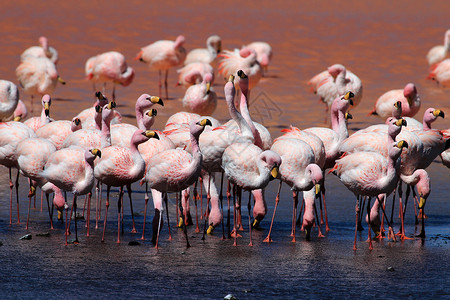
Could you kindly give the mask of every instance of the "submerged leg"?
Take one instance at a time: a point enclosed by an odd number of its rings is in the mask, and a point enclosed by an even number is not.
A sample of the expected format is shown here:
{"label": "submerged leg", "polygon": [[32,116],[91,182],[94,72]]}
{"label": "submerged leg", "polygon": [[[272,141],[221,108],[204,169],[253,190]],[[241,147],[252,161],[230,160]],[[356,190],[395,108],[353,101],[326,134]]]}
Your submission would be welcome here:
{"label": "submerged leg", "polygon": [[106,230],[107,218],[109,206],[110,205],[109,200],[110,186],[107,186],[107,195],[105,207],[106,207],[104,221],[104,225],[102,237],[102,242],[104,242],[105,232]]}
{"label": "submerged leg", "polygon": [[278,188],[277,195],[275,201],[275,205],[273,214],[270,227],[269,232],[267,236],[264,240],[263,242],[272,242],[271,235],[274,219],[277,208],[279,201],[279,197],[282,185],[282,181],[280,179],[280,183]]}
{"label": "submerged leg", "polygon": [[132,198],[131,196],[132,192],[131,188],[131,184],[129,184],[128,186],[127,184],[127,189],[130,202],[130,207],[132,219],[132,229],[131,233],[137,233],[135,226],[134,214],[132,202]]}

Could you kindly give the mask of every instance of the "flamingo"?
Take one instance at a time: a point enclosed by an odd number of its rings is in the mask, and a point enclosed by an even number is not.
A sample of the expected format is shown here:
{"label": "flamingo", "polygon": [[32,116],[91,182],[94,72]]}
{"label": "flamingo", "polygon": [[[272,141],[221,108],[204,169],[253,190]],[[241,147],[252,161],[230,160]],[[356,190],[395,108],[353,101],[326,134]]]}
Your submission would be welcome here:
{"label": "flamingo", "polygon": [[104,89],[107,82],[112,82],[113,86],[112,99],[115,100],[115,85],[119,84],[125,87],[132,83],[135,74],[133,69],[127,65],[124,55],[115,51],[110,51],[91,57],[86,61],[85,70],[86,78],[92,81],[94,90],[96,92],[95,83],[104,83]]}
{"label": "flamingo", "polygon": [[[172,149],[155,154],[147,166],[144,181],[147,182],[149,187],[162,193],[175,192],[179,192],[187,188],[195,182],[200,175],[203,156],[198,143],[200,134],[204,131],[205,126],[213,124],[207,119],[203,119],[197,122],[192,121],[190,125],[191,140],[192,150],[192,154],[184,150],[178,149]],[[187,243],[187,247],[190,247],[187,236],[186,229],[186,223],[183,212],[181,212],[184,226],[184,231]],[[156,241],[156,248],[158,244],[159,228]]]}
{"label": "flamingo", "polygon": [[[138,129],[133,135],[131,141],[131,148],[126,148],[112,145],[107,147],[102,148],[102,155],[104,156],[97,161],[94,171],[94,175],[97,180],[107,185],[107,192],[106,209],[102,239],[103,242],[107,221],[107,217],[109,205],[109,193],[111,186],[117,186],[123,188],[125,185],[131,191],[131,184],[143,178],[145,171],[145,163],[138,150],[138,145],[144,143],[150,138],[154,138],[158,139],[157,133],[153,131],[145,131]],[[120,243],[120,222],[122,199],[122,193],[120,193],[118,201],[118,238],[117,242]]]}
{"label": "flamingo", "polygon": [[66,120],[60,120],[49,123],[43,126],[36,130],[36,135],[41,138],[47,139],[54,144],[57,150],[60,150],[65,139],[72,133],[82,128],[80,119],[75,117],[72,121]]}
{"label": "flamingo", "polygon": [[0,80],[0,122],[11,116],[14,112],[18,105],[19,99],[19,92],[17,86],[13,83],[9,81],[5,80]]}
{"label": "flamingo", "polygon": [[38,41],[39,41],[40,46],[34,46],[30,47],[24,51],[21,55],[21,61],[24,61],[31,57],[45,57],[49,59],[56,65],[58,62],[58,58],[59,58],[57,50],[49,45],[48,39],[45,36],[41,36]]}
{"label": "flamingo", "polygon": [[[62,190],[70,192],[74,195],[73,200],[72,208],[76,216],[77,202],[77,196],[88,194],[88,206],[90,206],[91,191],[94,185],[94,161],[96,157],[101,157],[101,150],[94,148],[87,150],[77,147],[67,148],[56,151],[49,157],[41,176]],[[69,218],[67,216],[68,210],[66,210],[66,220],[65,243],[67,247],[68,225]],[[76,237],[74,243],[78,243],[77,226],[77,218],[75,218],[75,231]]]}
{"label": "flamingo", "polygon": [[9,172],[10,202],[10,224],[12,224],[12,193],[14,185],[16,190],[17,214],[17,223],[20,223],[19,204],[19,198],[18,194],[19,184],[19,173],[17,173],[16,179],[14,184],[12,180],[12,168],[17,168],[17,161],[15,155],[15,150],[18,143],[23,140],[29,138],[36,137],[35,132],[29,127],[22,123],[18,122],[10,121],[12,122],[0,122],[0,164],[8,168]]}
{"label": "flamingo", "polygon": [[212,114],[215,110],[217,105],[217,95],[211,87],[212,75],[208,73],[203,79],[202,83],[190,86],[187,90],[182,100],[183,107],[189,111],[203,115],[208,115]]}
{"label": "flamingo", "polygon": [[438,45],[431,48],[427,54],[426,58],[428,62],[429,65],[432,66],[439,63],[445,59],[450,57],[450,29],[445,32],[444,43],[443,45]]}
{"label": "flamingo", "polygon": [[214,70],[212,66],[206,63],[200,62],[193,62],[188,64],[187,64],[182,68],[177,70],[178,76],[178,80],[177,85],[181,85],[187,88],[192,85],[197,84],[202,82],[204,77],[208,74],[212,74],[211,85],[214,81]]}
{"label": "flamingo", "polygon": [[[294,216],[292,221],[293,235],[293,241],[295,241],[295,229],[296,209],[297,205],[296,200],[297,193],[300,191],[309,191],[314,188],[316,196],[320,191],[320,184],[323,179],[323,173],[321,168],[316,162],[314,151],[310,145],[304,141],[296,138],[282,138],[276,140],[270,149],[280,155],[282,163],[279,167],[280,178],[289,185],[294,193]],[[310,234],[311,228],[314,223],[314,218],[307,217],[306,220],[304,217],[304,224],[306,232],[306,238],[310,240]],[[309,217],[311,214],[311,209],[314,213],[314,205],[309,205],[309,202],[307,207],[305,207],[305,212]],[[306,209],[308,209],[309,213],[306,213]],[[268,241],[271,240],[269,234]]]}
{"label": "flamingo", "polygon": [[340,64],[334,64],[324,71],[316,75],[308,81],[308,85],[311,86],[311,91],[320,96],[320,98],[327,106],[327,112],[332,105],[335,98],[342,95],[348,91],[352,91],[354,95],[353,101],[355,107],[359,104],[362,98],[363,92],[362,82],[358,77],[344,66]]}
{"label": "flamingo", "polygon": [[258,62],[256,58],[256,52],[249,48],[244,48],[240,50],[230,51],[226,50],[218,56],[222,57],[221,58],[219,66],[219,73],[225,78],[229,77],[229,75],[234,75],[236,79],[235,84],[236,89],[239,89],[239,84],[240,78],[237,73],[240,69],[249,77],[248,89],[251,90],[258,84],[261,78],[263,73],[262,68]]}
{"label": "flamingo", "polygon": [[213,35],[207,38],[206,44],[207,48],[199,48],[189,51],[186,57],[184,64],[187,65],[194,62],[201,62],[213,65],[214,61],[221,50],[221,38],[217,35]]}
{"label": "flamingo", "polygon": [[[442,152],[440,156],[441,156],[442,162],[446,167],[450,168],[450,150],[445,150],[447,151]],[[443,130],[442,133],[446,136],[450,136],[450,129],[446,129],[448,130]]]}
{"label": "flamingo", "polygon": [[35,133],[38,129],[52,121],[49,116],[51,103],[51,97],[47,94],[42,97],[41,104],[42,102],[42,107],[41,116],[39,117],[34,117],[30,118],[23,123],[28,126],[32,129]]}
{"label": "flamingo", "polygon": [[[347,155],[337,160],[335,165],[331,171],[338,176],[341,182],[351,191],[357,196],[362,196],[377,197],[377,201],[381,201],[378,195],[383,194],[389,195],[395,188],[399,177],[398,172],[400,165],[397,160],[400,156],[402,148],[409,146],[404,140],[388,144],[388,158],[378,153],[372,152],[358,152]],[[373,250],[370,231],[369,229],[369,249]],[[358,220],[359,209],[357,199],[356,206],[356,220]],[[369,215],[369,226],[371,226],[370,219],[370,197],[367,211]],[[356,227],[355,232],[354,250],[356,250]]]}
{"label": "flamingo", "polygon": [[33,99],[35,95],[40,95],[51,94],[54,90],[58,81],[59,82],[65,85],[65,82],[58,74],[56,67],[52,61],[45,57],[30,57],[19,65],[16,69],[16,75],[19,82],[25,93],[31,95],[31,111],[33,111]]}
{"label": "flamingo", "polygon": [[243,47],[245,47],[250,48],[256,52],[256,58],[259,63],[266,73],[269,65],[273,55],[272,48],[267,42],[257,41],[258,42],[253,42]]}
{"label": "flamingo", "polygon": [[374,109],[368,115],[377,115],[384,119],[388,118],[392,113],[392,105],[398,101],[401,101],[402,116],[411,117],[415,116],[419,110],[421,105],[421,101],[416,87],[413,83],[407,83],[403,90],[399,89],[389,91],[380,96],[377,100],[375,104]]}
{"label": "flamingo", "polygon": [[17,144],[15,152],[18,167],[22,175],[29,178],[30,182],[30,191],[28,195],[29,199],[28,214],[27,218],[26,229],[28,230],[30,210],[31,206],[31,199],[35,194],[36,186],[42,187],[47,181],[41,177],[41,173],[49,157],[57,150],[54,144],[48,140],[43,138],[29,138],[23,140]]}
{"label": "flamingo", "polygon": [[431,67],[431,69],[427,79],[430,79],[434,81],[440,85],[445,88],[450,86],[450,58],[448,58],[437,64]]}
{"label": "flamingo", "polygon": [[162,85],[161,80],[161,71],[165,71],[165,79],[164,83],[166,95],[167,100],[168,98],[168,89],[167,85],[168,71],[170,68],[179,66],[183,64],[185,60],[186,56],[186,51],[183,45],[185,41],[185,37],[181,35],[176,38],[176,41],[163,40],[157,41],[141,49],[141,50],[137,55],[135,59],[139,60],[147,64],[151,68],[155,69],[159,71],[159,94],[161,97],[161,89]]}
{"label": "flamingo", "polygon": [[[100,130],[101,122],[101,116],[96,122],[95,117],[96,115],[99,116],[96,112],[96,108],[101,107],[102,109],[104,105],[108,104],[108,100],[106,96],[104,96],[100,91],[95,92],[96,101],[92,107],[83,110],[75,116],[80,119],[83,128],[90,129],[96,128]],[[122,117],[120,113],[116,110],[114,110],[114,117],[111,121],[112,125],[113,124],[121,123]]]}

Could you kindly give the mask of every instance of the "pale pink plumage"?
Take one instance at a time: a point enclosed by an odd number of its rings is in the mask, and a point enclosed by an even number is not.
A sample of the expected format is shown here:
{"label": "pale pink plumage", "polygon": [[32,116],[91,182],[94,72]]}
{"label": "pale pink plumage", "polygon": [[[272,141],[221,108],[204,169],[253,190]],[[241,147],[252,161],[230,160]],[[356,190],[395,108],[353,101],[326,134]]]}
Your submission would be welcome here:
{"label": "pale pink plumage", "polygon": [[0,80],[0,121],[4,120],[12,115],[17,107],[19,102],[19,92],[17,86],[13,83],[9,81],[5,80]]}
{"label": "pale pink plumage", "polygon": [[438,63],[439,63],[445,59],[450,58],[450,30],[445,31],[444,44],[435,46],[430,49],[426,57],[429,65],[432,66]]}
{"label": "pale pink plumage", "polygon": [[45,57],[49,59],[56,65],[58,61],[58,53],[55,48],[49,46],[48,40],[46,37],[42,36],[39,39],[39,46],[34,46],[30,47],[24,51],[21,55],[21,61],[24,61],[31,57]]}
{"label": "pale pink plumage", "polygon": [[41,138],[47,139],[54,144],[57,150],[61,149],[64,141],[70,134],[80,129],[81,129],[81,121],[77,118],[73,118],[72,121],[62,120],[51,122],[41,127],[36,131],[36,135]]}
{"label": "pale pink plumage", "polygon": [[255,51],[257,56],[256,57],[257,60],[264,69],[265,70],[267,70],[273,55],[272,48],[268,43],[260,41],[256,42],[253,42],[243,47],[247,47],[254,50]]}
{"label": "pale pink plumage", "polygon": [[217,56],[221,50],[221,38],[217,35],[212,35],[207,39],[206,44],[207,48],[200,48],[194,49],[188,52],[187,57],[186,55],[185,65],[195,62],[201,62],[209,64],[213,64]]}
{"label": "pale pink plumage", "polygon": [[201,83],[190,86],[186,91],[184,96],[182,100],[183,107],[188,111],[196,113],[202,115],[211,115],[215,111],[217,104],[217,96],[215,92],[211,87],[212,83],[212,74],[207,74],[203,79]]}
{"label": "pale pink plumage", "polygon": [[448,58],[431,67],[430,73],[429,74],[427,78],[435,81],[441,86],[445,88],[449,87],[450,85],[450,58]]}
{"label": "pale pink plumage", "polygon": [[35,133],[38,129],[52,121],[49,117],[49,113],[51,104],[51,99],[49,95],[43,95],[41,103],[42,103],[42,107],[41,116],[39,117],[33,117],[28,119],[23,123],[28,126],[32,129]]}
{"label": "pale pink plumage", "polygon": [[181,69],[177,70],[178,76],[178,81],[177,85],[181,85],[187,88],[192,85],[197,84],[202,82],[204,78],[207,74],[211,74],[212,78],[211,83],[215,82],[214,81],[214,70],[212,66],[206,63],[200,62],[194,62],[187,64]]}

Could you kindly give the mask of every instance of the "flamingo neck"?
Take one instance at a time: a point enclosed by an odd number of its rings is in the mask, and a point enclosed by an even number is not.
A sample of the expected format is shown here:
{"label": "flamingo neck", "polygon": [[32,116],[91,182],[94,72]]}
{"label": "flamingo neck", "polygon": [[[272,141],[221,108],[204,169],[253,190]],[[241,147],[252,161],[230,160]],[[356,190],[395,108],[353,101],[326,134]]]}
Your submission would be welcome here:
{"label": "flamingo neck", "polygon": [[430,130],[432,129],[431,124],[434,120],[428,119],[424,116],[422,126],[423,124],[423,130]]}
{"label": "flamingo neck", "polygon": [[192,151],[192,156],[193,158],[190,165],[186,170],[186,174],[195,174],[200,172],[200,165],[201,167],[203,157],[201,151],[200,152],[199,141],[198,143],[200,132],[193,134],[192,132],[190,135]]}
{"label": "flamingo neck", "polygon": [[40,120],[41,126],[42,126],[49,123],[50,119],[49,121],[49,117],[47,117],[45,113],[45,109],[43,108],[40,116]]}
{"label": "flamingo neck", "polygon": [[110,119],[109,121],[105,120],[102,119],[101,134],[101,148],[105,148],[106,147],[111,146],[111,142],[110,123]]}
{"label": "flamingo neck", "polygon": [[230,100],[232,101],[227,101],[227,103],[230,115],[232,118],[237,124],[240,130],[242,136],[243,136],[247,137],[254,141],[254,137],[249,125],[245,120],[241,114],[242,113],[239,113],[234,105],[234,100]]}
{"label": "flamingo neck", "polygon": [[251,131],[254,138],[254,144],[260,148],[262,148],[262,141],[261,137],[252,120],[249,112],[248,105],[249,90],[245,91],[241,91],[240,111],[241,111],[242,116],[248,125]]}
{"label": "flamingo neck", "polygon": [[138,107],[137,106],[135,110],[136,114],[136,118],[137,124],[139,129],[143,130],[147,130],[144,125],[143,118],[143,111]]}
{"label": "flamingo neck", "polygon": [[333,130],[337,132],[340,138],[340,141],[342,141],[347,138],[349,137],[347,125],[344,112],[340,110],[338,110],[336,114],[337,118],[337,124],[334,125],[337,127],[333,127]]}

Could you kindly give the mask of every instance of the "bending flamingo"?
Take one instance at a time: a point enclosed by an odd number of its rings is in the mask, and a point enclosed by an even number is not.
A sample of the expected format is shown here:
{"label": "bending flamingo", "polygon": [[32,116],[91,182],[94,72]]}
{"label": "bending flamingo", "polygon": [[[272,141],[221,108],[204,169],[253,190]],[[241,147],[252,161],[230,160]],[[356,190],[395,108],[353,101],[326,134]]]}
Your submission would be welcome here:
{"label": "bending flamingo", "polygon": [[30,47],[24,51],[21,55],[21,61],[24,61],[31,57],[45,57],[49,59],[56,65],[58,62],[58,58],[59,58],[57,50],[49,45],[48,39],[44,36],[39,37],[39,42],[40,46],[34,46]]}
{"label": "bending flamingo", "polygon": [[201,62],[213,65],[215,60],[217,56],[220,52],[222,47],[221,44],[221,38],[217,35],[212,35],[207,39],[206,44],[207,48],[200,48],[194,49],[188,52],[187,57],[186,55],[185,65],[195,62]]}
{"label": "bending flamingo", "polygon": [[272,48],[267,42],[257,41],[258,42],[253,42],[243,47],[245,47],[250,48],[256,52],[256,58],[259,63],[266,73],[268,71],[268,67],[272,59],[273,53]]}
{"label": "bending flamingo", "polygon": [[177,85],[181,85],[187,88],[192,85],[201,83],[207,74],[211,74],[212,76],[211,83],[215,82],[214,81],[214,70],[212,66],[206,63],[200,62],[194,62],[187,64],[181,69],[177,70],[178,76],[178,80]]}
{"label": "bending flamingo", "polygon": [[411,117],[417,114],[419,110],[421,105],[421,101],[416,87],[413,83],[408,83],[403,90],[399,89],[389,91],[380,96],[377,100],[375,104],[374,109],[368,115],[377,115],[384,119],[388,118],[392,113],[392,107],[397,101],[401,101],[402,116]]}
{"label": "bending flamingo", "polygon": [[202,115],[211,115],[215,111],[217,104],[217,96],[213,89],[211,88],[212,76],[211,74],[207,74],[203,79],[202,83],[190,86],[187,90],[182,100],[183,107],[188,111]]}

